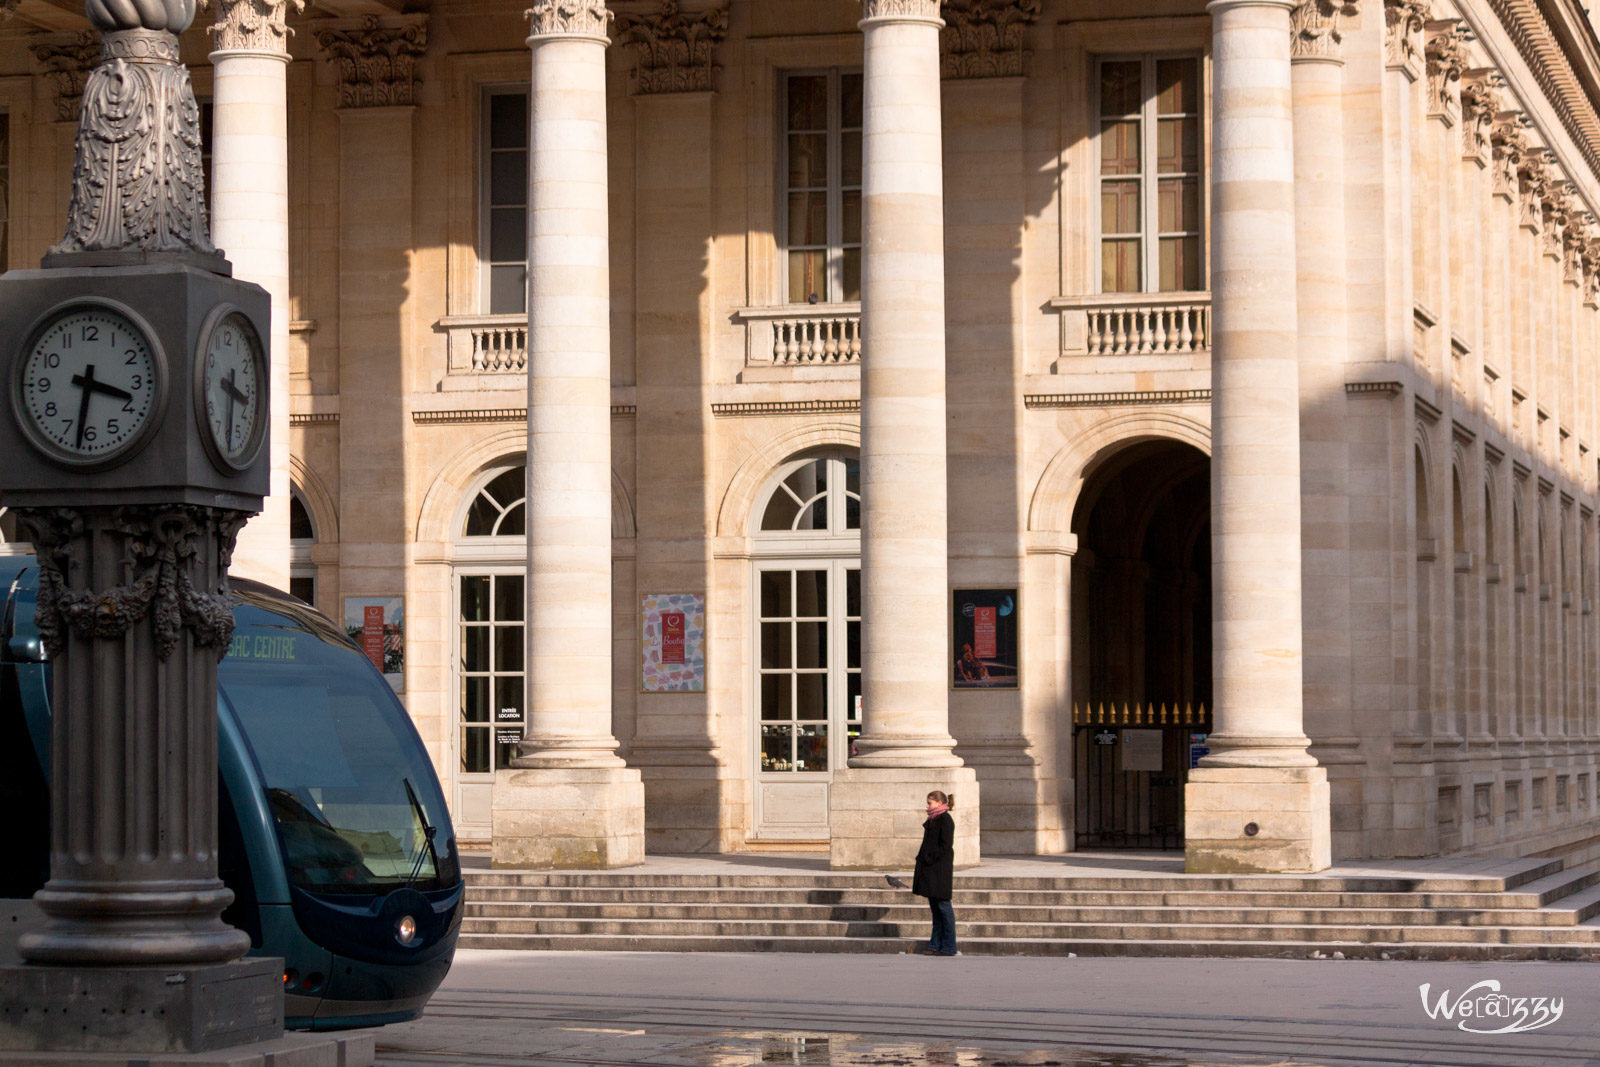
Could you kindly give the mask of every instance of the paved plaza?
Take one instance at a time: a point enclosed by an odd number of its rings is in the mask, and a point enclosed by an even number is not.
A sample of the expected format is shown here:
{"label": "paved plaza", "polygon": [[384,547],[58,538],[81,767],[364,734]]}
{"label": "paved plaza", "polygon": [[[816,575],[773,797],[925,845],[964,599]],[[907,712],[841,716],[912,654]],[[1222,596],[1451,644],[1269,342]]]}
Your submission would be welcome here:
{"label": "paved plaza", "polygon": [[[1115,958],[1011,958],[768,954],[568,953],[464,951],[422,1020],[379,1031],[377,1062],[384,1067],[538,1064],[649,1064],[679,1067],[740,1067],[747,1064],[828,1064],[881,1067],[941,1064],[963,1067],[1148,1067],[1361,1065],[1451,1067],[1587,1067],[1600,1064],[1600,964],[1400,962]],[[1559,1018],[1526,1032],[1478,1033],[1524,1018],[1530,1023],[1557,1013]],[[1485,1015],[1464,1016],[1463,997]],[[1427,983],[1431,1014],[1420,996]]]}

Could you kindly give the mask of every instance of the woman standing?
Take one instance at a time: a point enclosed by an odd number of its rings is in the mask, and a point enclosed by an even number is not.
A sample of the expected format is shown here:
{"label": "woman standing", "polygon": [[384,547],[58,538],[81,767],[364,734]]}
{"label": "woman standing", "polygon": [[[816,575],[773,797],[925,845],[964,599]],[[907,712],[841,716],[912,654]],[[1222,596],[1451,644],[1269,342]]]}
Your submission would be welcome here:
{"label": "woman standing", "polygon": [[931,955],[957,956],[955,924],[952,904],[954,822],[949,810],[953,807],[953,796],[936,790],[927,795],[924,835],[915,863],[912,892],[928,899],[932,916],[932,933],[925,951]]}

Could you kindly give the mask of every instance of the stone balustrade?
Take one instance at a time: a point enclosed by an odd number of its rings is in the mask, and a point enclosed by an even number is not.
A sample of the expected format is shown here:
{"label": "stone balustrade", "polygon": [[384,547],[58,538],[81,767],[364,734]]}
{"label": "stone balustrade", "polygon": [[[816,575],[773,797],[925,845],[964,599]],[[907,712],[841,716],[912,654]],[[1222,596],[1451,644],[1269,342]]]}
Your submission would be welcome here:
{"label": "stone balustrade", "polygon": [[527,315],[519,314],[449,316],[440,319],[435,327],[447,334],[447,370],[450,375],[500,374],[524,374],[527,366]]}
{"label": "stone balustrade", "polygon": [[745,308],[738,311],[738,319],[749,327],[746,364],[753,366],[793,367],[813,367],[855,365],[860,363],[862,352],[860,304],[843,302],[813,305],[785,305],[767,308]]}
{"label": "stone balustrade", "polygon": [[1050,308],[1062,316],[1062,356],[1100,356],[1190,354],[1207,351],[1210,345],[1210,294],[1195,292],[1168,292],[1143,294],[1102,294],[1080,297],[1058,297],[1049,302]]}

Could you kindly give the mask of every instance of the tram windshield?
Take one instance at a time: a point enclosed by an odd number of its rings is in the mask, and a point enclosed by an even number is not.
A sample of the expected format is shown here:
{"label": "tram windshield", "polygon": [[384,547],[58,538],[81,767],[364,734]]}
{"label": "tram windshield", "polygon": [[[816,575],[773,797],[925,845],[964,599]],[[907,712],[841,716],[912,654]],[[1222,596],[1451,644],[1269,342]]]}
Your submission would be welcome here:
{"label": "tram windshield", "polygon": [[423,891],[451,888],[460,880],[457,859],[441,797],[426,754],[383,680],[333,626],[312,612],[268,611],[246,602],[236,606],[234,639],[218,670],[221,696],[238,719],[260,769],[268,801],[276,821],[291,883],[316,894],[382,894],[407,886]]}

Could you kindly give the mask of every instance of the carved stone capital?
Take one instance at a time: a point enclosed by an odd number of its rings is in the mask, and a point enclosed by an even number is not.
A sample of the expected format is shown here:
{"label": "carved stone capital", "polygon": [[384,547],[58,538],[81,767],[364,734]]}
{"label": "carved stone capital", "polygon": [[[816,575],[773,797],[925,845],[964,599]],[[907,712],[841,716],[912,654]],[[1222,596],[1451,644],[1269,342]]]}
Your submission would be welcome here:
{"label": "carved stone capital", "polygon": [[102,46],[96,35],[89,30],[75,36],[55,35],[41,39],[30,47],[31,52],[54,87],[58,121],[77,121],[85,84],[89,74],[100,58]]}
{"label": "carved stone capital", "polygon": [[1500,109],[1499,90],[1505,86],[1504,78],[1494,68],[1478,68],[1466,71],[1461,75],[1460,96],[1462,127],[1462,153],[1464,158],[1477,162],[1481,166],[1487,165],[1491,149],[1491,131],[1496,115]]}
{"label": "carved stone capital", "polygon": [[1022,76],[1029,53],[1022,48],[1025,28],[1036,21],[1040,13],[1040,0],[946,0],[944,11],[945,28],[941,33],[943,77],[951,79]]}
{"label": "carved stone capital", "polygon": [[1516,201],[1519,189],[1519,170],[1523,156],[1527,149],[1526,127],[1528,118],[1521,111],[1499,111],[1494,117],[1490,132],[1492,155],[1493,194],[1509,201]]}
{"label": "carved stone capital", "polygon": [[1402,71],[1414,80],[1421,74],[1423,57],[1423,32],[1429,14],[1426,0],[1384,0],[1385,28],[1385,56],[1388,69]]}
{"label": "carved stone capital", "polygon": [[657,12],[646,15],[617,15],[616,20],[617,40],[631,48],[637,57],[634,79],[635,93],[642,94],[712,91],[716,66],[713,62],[716,43],[726,36],[729,23],[726,3],[712,7],[698,15],[686,16],[680,12],[677,0],[660,0]]}
{"label": "carved stone capital", "polygon": [[862,18],[859,24],[875,21],[918,21],[944,26],[939,14],[939,0],[862,0]]}
{"label": "carved stone capital", "polygon": [[409,17],[402,22],[385,24],[378,16],[368,15],[357,25],[340,24],[318,29],[315,35],[318,44],[334,64],[339,77],[341,108],[361,108],[414,105],[420,80],[416,73],[416,60],[425,53],[427,38],[427,19],[426,15]]}
{"label": "carved stone capital", "polygon": [[291,6],[296,14],[304,10],[304,0],[216,0],[216,15],[214,25],[210,28],[217,51],[253,51],[287,56],[287,39],[294,31],[287,26],[286,19]]}
{"label": "carved stone capital", "polygon": [[1582,272],[1584,300],[1586,304],[1593,306],[1600,305],[1600,239],[1591,228],[1585,235],[1582,250]]}
{"label": "carved stone capital", "polygon": [[1429,90],[1429,114],[1452,126],[1460,117],[1460,79],[1467,66],[1466,43],[1469,38],[1467,30],[1460,20],[1429,21],[1425,26],[1426,40],[1425,50],[1427,79]]}
{"label": "carved stone capital", "polygon": [[604,0],[538,0],[523,13],[530,21],[529,37],[590,37],[609,44],[608,32],[613,15],[606,7]]}
{"label": "carved stone capital", "polygon": [[1351,0],[1306,0],[1291,10],[1291,59],[1301,61],[1340,61],[1341,20],[1359,15],[1359,5]]}
{"label": "carved stone capital", "polygon": [[1548,184],[1546,169],[1548,149],[1531,146],[1522,153],[1517,170],[1518,186],[1519,224],[1534,233],[1543,234],[1545,221],[1544,201]]}
{"label": "carved stone capital", "polygon": [[[168,659],[187,630],[194,646],[214,650],[219,661],[226,652],[235,627],[226,573],[238,532],[248,517],[246,513],[181,505],[149,505],[100,509],[34,508],[16,509],[20,527],[36,550],[40,572],[36,620],[46,653],[51,659],[60,654],[69,637],[117,639],[153,615],[156,654],[160,662]],[[121,540],[122,580],[113,586],[99,580],[92,589],[86,582],[94,538],[110,536]],[[220,559],[220,576],[216,588],[196,588],[201,564]]]}

